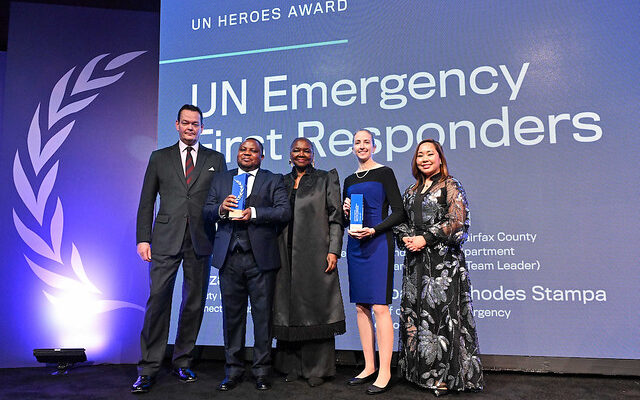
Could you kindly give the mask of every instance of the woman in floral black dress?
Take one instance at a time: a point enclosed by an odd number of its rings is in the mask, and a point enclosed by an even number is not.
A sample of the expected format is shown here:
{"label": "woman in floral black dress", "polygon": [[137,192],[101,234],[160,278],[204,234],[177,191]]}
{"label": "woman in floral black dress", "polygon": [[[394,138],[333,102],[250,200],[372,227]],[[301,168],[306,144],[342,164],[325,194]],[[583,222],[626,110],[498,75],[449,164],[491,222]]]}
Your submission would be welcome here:
{"label": "woman in floral black dress", "polygon": [[403,203],[408,219],[394,228],[400,248],[406,250],[402,291],[400,325],[399,375],[422,387],[433,390],[436,395],[445,394],[449,391],[480,390],[483,386],[482,366],[478,354],[478,343],[471,300],[470,285],[463,252],[460,245],[466,240],[469,223],[469,212],[465,192],[459,181],[449,175],[445,158],[440,143],[428,138],[418,145],[412,161],[412,172],[417,181],[404,192]]}

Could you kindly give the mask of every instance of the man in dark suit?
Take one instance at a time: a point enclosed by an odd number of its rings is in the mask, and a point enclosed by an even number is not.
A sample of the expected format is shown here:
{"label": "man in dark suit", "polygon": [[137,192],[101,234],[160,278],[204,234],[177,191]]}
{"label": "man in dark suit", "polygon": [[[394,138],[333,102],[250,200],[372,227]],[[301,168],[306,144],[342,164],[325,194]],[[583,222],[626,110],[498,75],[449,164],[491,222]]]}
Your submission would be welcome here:
{"label": "man in dark suit", "polygon": [[[201,324],[209,278],[211,254],[213,243],[205,231],[202,210],[213,176],[227,170],[224,156],[199,144],[198,140],[203,127],[201,110],[197,106],[185,105],[179,110],[176,125],[180,140],[175,145],[154,151],[151,155],[144,179],[138,211],[136,236],[138,253],[144,261],[150,261],[150,294],[147,302],[141,338],[141,359],[138,365],[138,378],[130,390],[134,393],[143,393],[149,390],[164,358],[169,329],[172,296],[177,272],[182,262],[184,279],[178,327],[173,354],[173,372],[183,382],[194,382],[198,378],[191,369],[192,353]],[[154,204],[159,194],[161,203],[153,225]]]}
{"label": "man in dark suit", "polygon": [[[232,390],[240,381],[244,373],[244,345],[246,328],[247,296],[251,303],[251,313],[254,326],[254,345],[252,371],[258,391],[270,389],[269,376],[271,365],[271,313],[276,273],[280,266],[277,238],[281,225],[289,221],[291,211],[282,175],[259,168],[264,155],[262,143],[251,138],[244,141],[238,150],[237,161],[239,168],[217,175],[213,178],[204,211],[207,228],[213,230],[213,225],[217,222],[212,265],[219,269],[219,278],[222,300],[225,353],[225,378],[217,388],[222,391]],[[229,211],[237,205],[236,198],[231,194],[233,177],[244,173],[248,173],[246,207],[239,218],[229,218]]]}

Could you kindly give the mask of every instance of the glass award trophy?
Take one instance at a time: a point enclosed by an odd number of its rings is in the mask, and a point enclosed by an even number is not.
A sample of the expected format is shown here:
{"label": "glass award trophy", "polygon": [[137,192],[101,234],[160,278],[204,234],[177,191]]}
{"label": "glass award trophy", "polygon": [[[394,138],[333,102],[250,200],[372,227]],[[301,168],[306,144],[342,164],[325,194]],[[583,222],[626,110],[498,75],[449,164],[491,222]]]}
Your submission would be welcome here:
{"label": "glass award trophy", "polygon": [[229,218],[242,218],[242,212],[245,208],[245,203],[247,195],[247,190],[248,174],[244,173],[233,177],[232,194],[236,197],[237,201],[237,206],[233,209],[229,211]]}
{"label": "glass award trophy", "polygon": [[364,212],[363,195],[361,194],[352,194],[350,198],[351,202],[350,209],[350,230],[357,230],[363,228],[363,216]]}

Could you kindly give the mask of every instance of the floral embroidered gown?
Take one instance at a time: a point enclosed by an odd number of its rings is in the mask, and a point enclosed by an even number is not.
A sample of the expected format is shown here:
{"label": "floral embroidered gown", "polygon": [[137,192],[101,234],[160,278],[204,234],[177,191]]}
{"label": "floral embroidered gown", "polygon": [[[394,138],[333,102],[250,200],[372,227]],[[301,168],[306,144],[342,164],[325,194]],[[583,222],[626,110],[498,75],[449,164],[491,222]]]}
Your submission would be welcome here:
{"label": "floral embroidered gown", "polygon": [[[434,183],[422,194],[423,186],[412,190],[410,186],[404,193],[403,204],[408,217],[406,221],[394,228],[400,248],[406,251],[402,290],[399,336],[399,374],[409,381],[426,388],[434,389],[443,382],[451,391],[480,390],[483,386],[483,376],[471,299],[470,283],[461,244],[466,240],[469,223],[469,212],[465,192],[460,183],[451,176],[439,182],[439,174],[432,178]],[[419,253],[406,250],[402,237],[423,235],[427,244]]]}

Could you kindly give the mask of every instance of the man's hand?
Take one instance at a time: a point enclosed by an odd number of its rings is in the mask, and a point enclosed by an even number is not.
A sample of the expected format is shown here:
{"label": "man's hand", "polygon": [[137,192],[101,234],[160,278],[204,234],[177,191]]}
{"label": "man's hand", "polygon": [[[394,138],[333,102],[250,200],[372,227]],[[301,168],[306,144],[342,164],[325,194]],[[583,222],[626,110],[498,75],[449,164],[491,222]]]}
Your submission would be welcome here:
{"label": "man's hand", "polygon": [[141,242],[137,244],[137,252],[143,261],[147,261],[147,262],[151,261],[151,248],[149,243],[147,242]]}
{"label": "man's hand", "polygon": [[229,211],[234,210],[238,203],[236,198],[235,196],[231,194],[224,199],[220,207],[222,212],[226,214],[228,214]]}
{"label": "man's hand", "polygon": [[327,261],[328,265],[325,271],[325,273],[330,273],[336,269],[337,265],[337,255],[332,253],[328,253],[327,256]]}
{"label": "man's hand", "polygon": [[242,216],[238,218],[231,218],[231,220],[236,221],[249,221],[251,218],[251,209],[249,208],[242,210]]}

